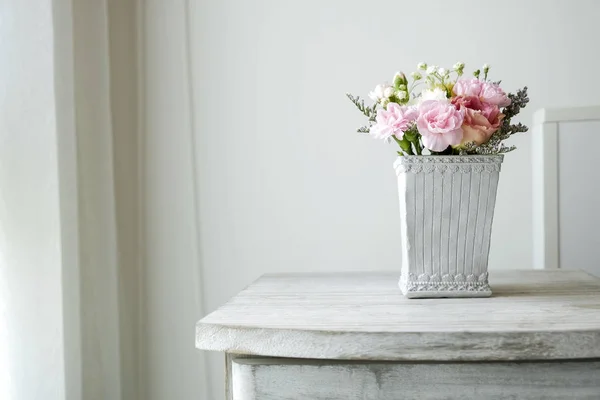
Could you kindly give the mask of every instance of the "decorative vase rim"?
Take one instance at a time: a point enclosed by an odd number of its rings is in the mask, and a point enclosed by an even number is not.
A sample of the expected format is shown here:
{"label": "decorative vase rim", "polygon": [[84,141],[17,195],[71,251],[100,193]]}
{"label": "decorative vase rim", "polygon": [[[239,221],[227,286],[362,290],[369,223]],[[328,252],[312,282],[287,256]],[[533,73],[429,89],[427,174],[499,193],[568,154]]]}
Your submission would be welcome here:
{"label": "decorative vase rim", "polygon": [[410,160],[421,159],[453,159],[476,158],[501,159],[505,158],[503,154],[471,154],[467,155],[408,155],[398,156],[397,159],[406,159]]}

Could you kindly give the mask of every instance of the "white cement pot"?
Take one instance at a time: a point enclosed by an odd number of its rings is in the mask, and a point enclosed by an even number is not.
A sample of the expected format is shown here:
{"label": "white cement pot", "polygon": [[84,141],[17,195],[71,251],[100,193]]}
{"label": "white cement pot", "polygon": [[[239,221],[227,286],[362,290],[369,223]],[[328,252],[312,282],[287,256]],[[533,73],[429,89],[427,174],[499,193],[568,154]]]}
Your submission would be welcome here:
{"label": "white cement pot", "polygon": [[488,281],[488,258],[492,225],[500,167],[503,160],[503,155],[471,156],[400,156],[394,164],[398,179],[401,223],[402,249],[402,261],[400,285],[403,294],[409,298],[454,297],[488,297],[492,294]]}

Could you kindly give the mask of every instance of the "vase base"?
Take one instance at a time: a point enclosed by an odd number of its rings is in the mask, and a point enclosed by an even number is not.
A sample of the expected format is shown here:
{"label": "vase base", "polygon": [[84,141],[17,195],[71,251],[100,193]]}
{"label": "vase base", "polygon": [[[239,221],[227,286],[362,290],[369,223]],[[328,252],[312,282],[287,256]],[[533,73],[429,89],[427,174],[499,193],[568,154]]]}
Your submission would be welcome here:
{"label": "vase base", "polygon": [[487,282],[422,282],[408,281],[406,282],[400,281],[399,286],[404,296],[411,299],[416,298],[474,298],[491,297],[492,291]]}

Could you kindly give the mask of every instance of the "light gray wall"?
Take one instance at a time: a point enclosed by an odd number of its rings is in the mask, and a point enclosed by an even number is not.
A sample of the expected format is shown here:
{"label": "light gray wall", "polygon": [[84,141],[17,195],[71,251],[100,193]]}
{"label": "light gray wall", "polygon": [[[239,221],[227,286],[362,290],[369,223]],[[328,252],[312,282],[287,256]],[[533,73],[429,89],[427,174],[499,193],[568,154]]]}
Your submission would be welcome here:
{"label": "light gray wall", "polygon": [[[597,104],[600,81],[593,75],[600,59],[592,44],[600,35],[600,27],[595,20],[600,11],[600,3],[591,0],[574,2],[556,1],[381,1],[373,2],[338,0],[274,1],[246,1],[196,2],[191,17],[194,66],[194,103],[198,134],[197,152],[200,183],[201,249],[206,311],[214,309],[261,274],[267,272],[376,269],[399,270],[400,251],[396,183],[392,165],[395,147],[353,133],[364,120],[343,95],[347,91],[364,95],[378,83],[390,79],[397,70],[411,71],[419,61],[451,66],[456,61],[464,61],[470,69],[489,62],[493,79],[503,79],[505,89],[513,90],[528,84],[532,101],[520,120],[529,125],[535,108]],[[493,230],[490,269],[530,268],[532,255],[530,138],[522,135],[511,142],[520,148],[507,156],[501,177]],[[214,356],[213,389],[220,393],[221,381],[220,356]]]}

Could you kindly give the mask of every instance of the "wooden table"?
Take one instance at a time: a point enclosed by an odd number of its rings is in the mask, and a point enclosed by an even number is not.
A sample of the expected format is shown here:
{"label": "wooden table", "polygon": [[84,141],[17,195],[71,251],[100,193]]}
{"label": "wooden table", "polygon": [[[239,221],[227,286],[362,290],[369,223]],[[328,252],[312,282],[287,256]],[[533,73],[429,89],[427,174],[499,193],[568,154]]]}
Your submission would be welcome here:
{"label": "wooden table", "polygon": [[226,352],[227,358],[228,400],[267,400],[308,399],[312,400],[483,399],[600,399],[600,279],[579,271],[507,271],[490,273],[493,297],[476,299],[405,299],[397,287],[397,273],[293,274],[265,275],[197,324],[196,346],[200,349]]}

